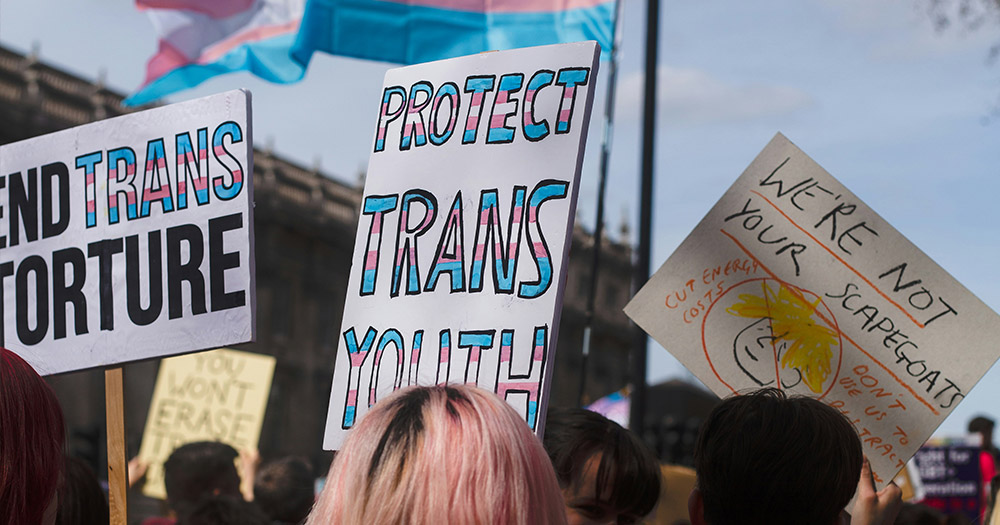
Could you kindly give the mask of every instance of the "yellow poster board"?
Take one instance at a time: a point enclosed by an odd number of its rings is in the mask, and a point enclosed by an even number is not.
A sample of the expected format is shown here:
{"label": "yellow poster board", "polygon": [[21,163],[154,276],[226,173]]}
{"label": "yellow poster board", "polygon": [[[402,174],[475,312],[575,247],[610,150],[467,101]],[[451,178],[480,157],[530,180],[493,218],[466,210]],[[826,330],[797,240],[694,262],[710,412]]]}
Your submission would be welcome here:
{"label": "yellow poster board", "polygon": [[219,441],[230,445],[239,451],[257,448],[269,394],[276,361],[274,357],[226,349],[210,351],[165,359],[161,363],[138,457],[148,465],[143,493],[147,496],[160,499],[166,498],[163,476],[163,464],[173,450],[184,444],[199,441]]}

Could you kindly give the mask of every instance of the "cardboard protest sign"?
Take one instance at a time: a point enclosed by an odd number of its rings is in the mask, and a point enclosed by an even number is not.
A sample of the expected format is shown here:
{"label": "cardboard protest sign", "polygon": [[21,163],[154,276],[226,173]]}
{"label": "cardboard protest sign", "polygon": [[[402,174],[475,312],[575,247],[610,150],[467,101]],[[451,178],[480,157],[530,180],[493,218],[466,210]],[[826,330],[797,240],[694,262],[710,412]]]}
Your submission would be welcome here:
{"label": "cardboard protest sign", "polygon": [[973,523],[979,520],[985,506],[982,474],[980,470],[980,451],[978,446],[972,446],[965,443],[936,443],[919,448],[914,457],[923,487],[925,496],[921,502],[949,515],[957,513],[962,514]]}
{"label": "cardboard protest sign", "polygon": [[780,133],[776,136],[628,305],[625,312],[720,397],[767,385],[817,397],[843,412],[855,424],[880,486],[890,480],[1000,356],[994,341],[1000,337],[1000,318]]}
{"label": "cardboard protest sign", "polygon": [[[238,450],[257,449],[276,361],[275,357],[225,349],[211,351],[165,359],[161,362],[138,457],[148,464],[143,494],[164,500],[166,496],[163,480],[163,464],[173,450],[183,444],[199,441],[217,441],[229,444]],[[243,483],[252,485],[252,479],[246,478]]]}
{"label": "cardboard protest sign", "polygon": [[0,147],[0,327],[0,343],[16,351],[44,374],[58,373],[251,341],[254,336],[254,279],[252,195],[252,148],[249,92],[231,92],[118,117]]}
{"label": "cardboard protest sign", "polygon": [[370,406],[396,389],[408,384],[473,383],[496,392],[524,415],[527,423],[538,431],[546,405],[581,164],[597,72],[598,46],[592,41],[476,55],[391,70],[386,74],[362,205],[338,351],[324,446],[338,449],[347,432]]}

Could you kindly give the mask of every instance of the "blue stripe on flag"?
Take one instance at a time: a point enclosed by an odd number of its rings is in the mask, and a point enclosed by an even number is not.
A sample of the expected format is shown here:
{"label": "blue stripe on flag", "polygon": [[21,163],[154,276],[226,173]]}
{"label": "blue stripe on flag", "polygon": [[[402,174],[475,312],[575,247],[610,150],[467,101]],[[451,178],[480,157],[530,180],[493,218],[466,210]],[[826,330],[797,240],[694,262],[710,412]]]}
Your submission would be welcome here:
{"label": "blue stripe on flag", "polygon": [[215,61],[207,64],[190,64],[173,70],[158,78],[123,101],[125,105],[133,106],[147,103],[177,91],[193,87],[216,75],[239,71],[247,71],[266,80],[276,83],[291,83],[300,80],[305,72],[305,65],[293,59],[289,50],[295,40],[295,33],[288,33],[271,38],[241,45],[233,49]]}
{"label": "blue stripe on flag", "polygon": [[456,57],[491,50],[499,50],[586,40],[595,40],[602,46],[602,58],[608,58],[613,38],[615,10],[614,0],[592,7],[550,12],[487,13],[452,10],[377,0],[309,0],[292,53],[297,60],[306,64],[314,51],[381,61],[412,64]]}

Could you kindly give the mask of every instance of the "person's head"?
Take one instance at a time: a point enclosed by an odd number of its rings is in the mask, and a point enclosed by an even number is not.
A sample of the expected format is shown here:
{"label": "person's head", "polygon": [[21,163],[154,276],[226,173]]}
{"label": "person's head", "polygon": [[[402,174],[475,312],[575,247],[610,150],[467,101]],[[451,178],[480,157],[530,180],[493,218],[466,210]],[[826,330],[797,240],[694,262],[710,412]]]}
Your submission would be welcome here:
{"label": "person's head", "polygon": [[542,446],[520,415],[493,393],[464,385],[406,388],[377,403],[350,433],[330,468],[326,485],[306,523],[409,523],[415,525],[446,523],[536,524],[566,523],[560,491],[551,465]]}
{"label": "person's head", "polygon": [[992,439],[995,422],[991,419],[984,416],[978,416],[969,421],[968,428],[969,433],[979,433],[982,437],[982,442],[981,446],[984,448],[990,448],[992,445]]}
{"label": "person's head", "polygon": [[697,485],[689,500],[689,511],[692,522],[712,525],[801,524],[833,525],[853,495],[859,481],[863,460],[862,446],[855,429],[841,413],[818,400],[806,397],[789,397],[781,390],[763,389],[752,393],[727,398],[710,413],[699,434],[694,455]]}
{"label": "person's head", "polygon": [[173,451],[164,464],[164,482],[167,495],[167,502],[182,521],[198,505],[205,499],[215,496],[227,496],[240,497],[240,479],[234,462],[238,455],[237,451],[225,443],[204,441],[185,444]]}
{"label": "person's head", "polygon": [[220,495],[206,498],[192,510],[188,516],[178,521],[177,525],[269,525],[270,523],[266,515],[255,505],[242,499],[241,497],[229,495]]}
{"label": "person's head", "polygon": [[571,525],[580,524],[612,523],[623,524],[636,523],[653,510],[659,497],[661,477],[659,465],[652,453],[629,431],[601,415],[586,409],[551,409],[547,417],[544,438],[544,446],[551,460],[563,494],[567,515]]}
{"label": "person's head", "polygon": [[297,524],[304,522],[310,511],[315,500],[313,470],[308,461],[300,457],[287,457],[268,463],[258,470],[254,484],[254,501],[271,520],[282,523]]}
{"label": "person's head", "polygon": [[63,415],[57,399],[50,387],[29,364],[9,350],[0,348],[0,523],[14,523],[30,525],[52,523],[55,518],[57,492],[63,464],[64,428]]}
{"label": "person's head", "polygon": [[72,457],[67,457],[65,461],[64,477],[63,482],[59,490],[59,495],[56,525],[96,524],[109,522],[109,505],[106,497],[93,470],[82,460]]}

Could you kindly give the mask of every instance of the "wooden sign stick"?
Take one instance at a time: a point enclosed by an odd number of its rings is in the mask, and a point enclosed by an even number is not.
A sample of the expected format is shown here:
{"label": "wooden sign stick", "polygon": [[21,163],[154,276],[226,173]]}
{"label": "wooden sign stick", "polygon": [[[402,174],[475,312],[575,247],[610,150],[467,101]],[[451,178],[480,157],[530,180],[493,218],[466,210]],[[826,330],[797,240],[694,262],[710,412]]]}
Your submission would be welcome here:
{"label": "wooden sign stick", "polygon": [[107,445],[108,481],[108,492],[110,516],[110,525],[125,525],[127,521],[127,498],[128,482],[127,457],[124,426],[123,371],[121,367],[105,369]]}

